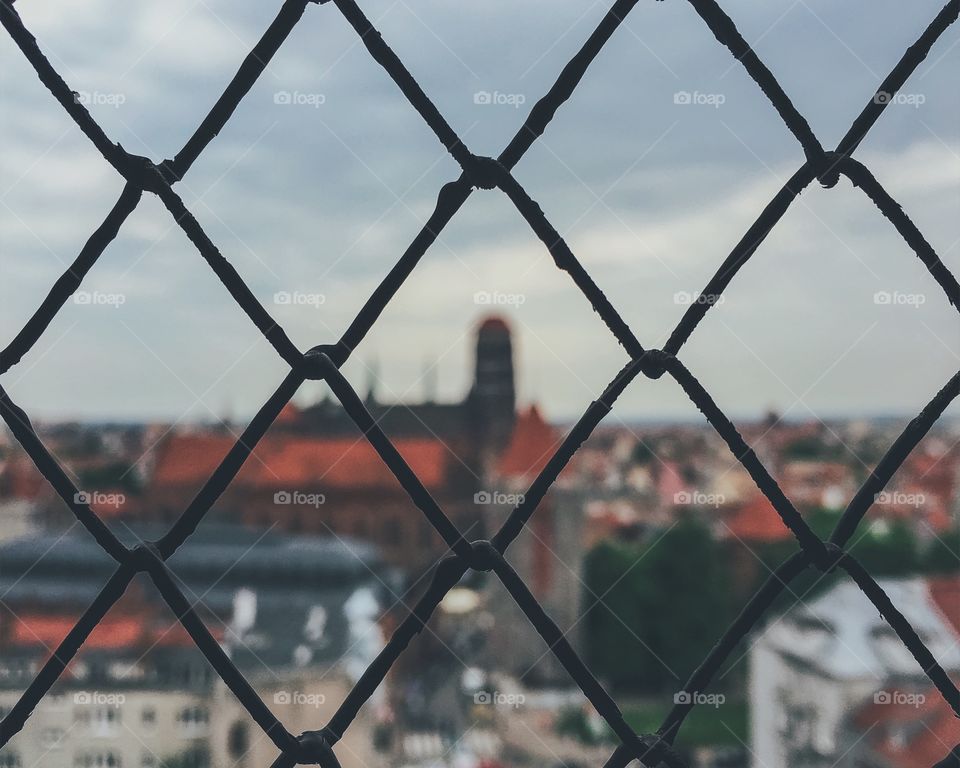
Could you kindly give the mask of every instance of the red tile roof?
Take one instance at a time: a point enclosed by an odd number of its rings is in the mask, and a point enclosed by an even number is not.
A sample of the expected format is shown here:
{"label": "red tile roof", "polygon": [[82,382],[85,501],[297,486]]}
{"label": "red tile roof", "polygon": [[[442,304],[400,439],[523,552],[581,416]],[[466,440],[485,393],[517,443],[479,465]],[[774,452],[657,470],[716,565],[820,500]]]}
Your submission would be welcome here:
{"label": "red tile roof", "polygon": [[928,578],[928,584],[931,597],[943,615],[950,623],[957,633],[958,639],[960,639],[960,576],[953,575],[949,576]]}
{"label": "red tile roof", "polygon": [[302,414],[299,408],[291,402],[283,406],[274,423],[281,425],[287,425],[296,424],[300,419]]}
{"label": "red tile roof", "polygon": [[11,456],[6,462],[0,463],[0,496],[5,494],[11,497],[35,500],[44,493],[47,487],[47,482],[28,456],[19,453]]}
{"label": "red tile roof", "polygon": [[131,496],[122,489],[116,488],[107,488],[96,492],[92,497],[90,503],[91,509],[103,520],[129,515],[132,511]]}
{"label": "red tile roof", "polygon": [[[80,616],[64,615],[23,615],[15,618],[11,631],[10,642],[15,645],[24,646],[42,645],[50,649],[55,648],[71,630],[78,620]],[[130,617],[117,618],[105,617],[93,630],[83,647],[90,649],[107,649],[112,650],[132,647],[142,642],[144,634],[144,626],[140,620]]]}
{"label": "red tile roof", "polygon": [[497,465],[498,474],[505,478],[532,478],[542,470],[559,446],[561,438],[558,432],[543,419],[535,404],[518,416],[511,438]]}
{"label": "red tile roof", "polygon": [[748,501],[731,515],[726,521],[729,535],[745,541],[772,542],[786,540],[792,535],[771,503],[764,495],[758,494]]}
{"label": "red tile roof", "polygon": [[676,461],[665,460],[655,464],[656,487],[661,503],[668,506],[674,505],[680,495],[687,492],[687,485],[683,478],[680,465]]}
{"label": "red tile roof", "polygon": [[[343,488],[397,488],[397,481],[370,444],[363,438],[320,438],[291,435],[268,435],[257,446],[245,463],[234,483],[236,487],[271,489],[314,487]],[[180,434],[170,436],[160,449],[152,481],[154,488],[191,486],[197,488],[207,480],[236,441],[231,435]],[[416,438],[394,440],[394,446],[427,488],[435,488],[444,485],[449,454],[440,440]]]}
{"label": "red tile roof", "polygon": [[863,732],[872,752],[883,760],[883,764],[898,768],[928,768],[944,758],[952,746],[960,742],[960,722],[937,689],[931,686],[918,694],[911,692],[887,692],[891,703],[870,703],[854,715],[854,725]]}
{"label": "red tile roof", "polygon": [[[88,650],[132,650],[162,646],[190,647],[194,643],[182,625],[170,614],[148,609],[135,614],[109,615],[96,625],[82,647]],[[7,641],[13,646],[41,647],[49,651],[57,647],[80,619],[79,615],[65,614],[30,614],[15,616],[8,614],[10,625]],[[212,626],[210,630],[215,639],[222,640],[224,636],[223,628]]]}

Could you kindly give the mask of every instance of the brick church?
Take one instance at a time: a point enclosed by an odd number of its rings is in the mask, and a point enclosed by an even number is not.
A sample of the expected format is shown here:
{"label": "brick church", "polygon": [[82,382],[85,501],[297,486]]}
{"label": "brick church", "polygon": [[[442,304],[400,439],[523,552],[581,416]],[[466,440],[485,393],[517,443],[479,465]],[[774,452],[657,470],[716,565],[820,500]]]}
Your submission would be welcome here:
{"label": "brick church", "polygon": [[[210,514],[213,518],[264,529],[274,526],[288,532],[357,539],[376,544],[385,560],[412,573],[421,571],[445,552],[445,545],[337,401],[327,398],[303,409],[288,405]],[[513,346],[510,328],[501,317],[488,317],[478,324],[473,379],[469,392],[460,402],[385,403],[378,400],[371,385],[364,404],[433,497],[469,539],[486,535],[483,505],[475,503],[474,495],[500,474],[501,466],[515,473],[518,456],[540,457],[554,448],[555,437],[535,408],[517,414]],[[153,520],[174,520],[228,452],[236,438],[226,429],[172,433],[157,448],[143,512]]]}

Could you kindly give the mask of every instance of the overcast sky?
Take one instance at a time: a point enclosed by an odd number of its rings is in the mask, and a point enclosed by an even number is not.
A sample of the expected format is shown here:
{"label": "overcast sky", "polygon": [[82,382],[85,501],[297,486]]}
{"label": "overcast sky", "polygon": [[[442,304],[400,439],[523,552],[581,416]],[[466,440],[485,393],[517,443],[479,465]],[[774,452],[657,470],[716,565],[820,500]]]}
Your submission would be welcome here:
{"label": "overcast sky", "polygon": [[[700,290],[767,201],[804,160],[801,149],[757,88],[686,2],[641,0],[587,73],[580,87],[515,172],[646,346],[661,345],[684,310],[683,296]],[[332,4],[312,5],[266,72],[177,190],[212,239],[301,349],[335,341],[428,217],[440,186],[458,176],[458,168]],[[960,322],[932,278],[865,196],[844,180],[835,189],[808,188],[693,335],[680,356],[727,411],[747,415],[773,406],[796,416],[918,411],[960,366]],[[1,380],[16,401],[36,416],[196,419],[250,415],[277,385],[286,370],[159,202],[147,194],[82,287],[91,294],[123,296],[123,305],[69,303],[28,356]],[[469,384],[473,325],[491,307],[476,303],[476,293],[494,294],[514,326],[522,401],[539,401],[552,418],[579,414],[625,362],[625,354],[501,192],[476,192],[430,250],[344,370],[360,390],[375,375],[384,398],[421,398],[434,380],[440,397],[458,398]],[[25,23],[72,88],[89,96],[92,115],[126,150],[158,160],[173,155],[188,138],[280,6],[277,2],[64,0],[16,3]],[[607,2],[359,0],[362,7],[474,153],[496,155],[602,17]],[[116,200],[123,182],[72,123],[4,33],[0,77],[0,344],[8,344]],[[724,6],[828,148],[835,145],[888,71],[938,12],[940,0],[722,0]],[[957,94],[960,26],[949,29],[856,153],[907,211],[954,273],[960,275],[960,101]],[[669,379],[636,381],[618,406],[623,416],[693,416],[695,411]],[[308,304],[276,305],[276,293],[314,294]],[[319,385],[307,385],[298,396],[304,403],[319,396]],[[876,304],[877,292],[896,294],[903,303]],[[689,104],[676,104],[678,92],[692,93]]]}

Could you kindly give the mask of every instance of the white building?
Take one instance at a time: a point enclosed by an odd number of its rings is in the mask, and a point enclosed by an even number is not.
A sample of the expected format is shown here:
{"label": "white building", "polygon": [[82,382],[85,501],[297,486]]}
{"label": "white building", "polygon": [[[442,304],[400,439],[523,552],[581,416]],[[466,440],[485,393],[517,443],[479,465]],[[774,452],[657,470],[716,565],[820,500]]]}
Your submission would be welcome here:
{"label": "white building", "polygon": [[[829,768],[846,764],[851,746],[849,718],[867,702],[885,703],[911,690],[929,691],[931,683],[906,647],[854,582],[846,580],[808,603],[798,604],[755,636],[750,652],[749,693],[751,716],[751,747],[753,768]],[[880,585],[948,673],[960,672],[960,637],[923,578],[881,581]]]}

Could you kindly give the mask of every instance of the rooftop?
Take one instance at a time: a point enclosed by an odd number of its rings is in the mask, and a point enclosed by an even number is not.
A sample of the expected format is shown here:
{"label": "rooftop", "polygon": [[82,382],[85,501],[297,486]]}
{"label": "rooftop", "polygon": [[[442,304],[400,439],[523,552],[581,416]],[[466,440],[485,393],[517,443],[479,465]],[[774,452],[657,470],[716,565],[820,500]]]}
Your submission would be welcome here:
{"label": "rooftop", "polygon": [[[822,595],[789,611],[782,619],[771,624],[763,633],[763,642],[779,651],[783,656],[835,679],[875,679],[879,685],[891,679],[927,678],[922,669],[885,620],[856,584],[848,578]],[[960,635],[938,605],[931,590],[931,582],[919,577],[905,579],[880,579],[879,585],[920,636],[933,655],[949,673],[960,671]],[[952,577],[953,582],[960,581],[960,577]]]}

